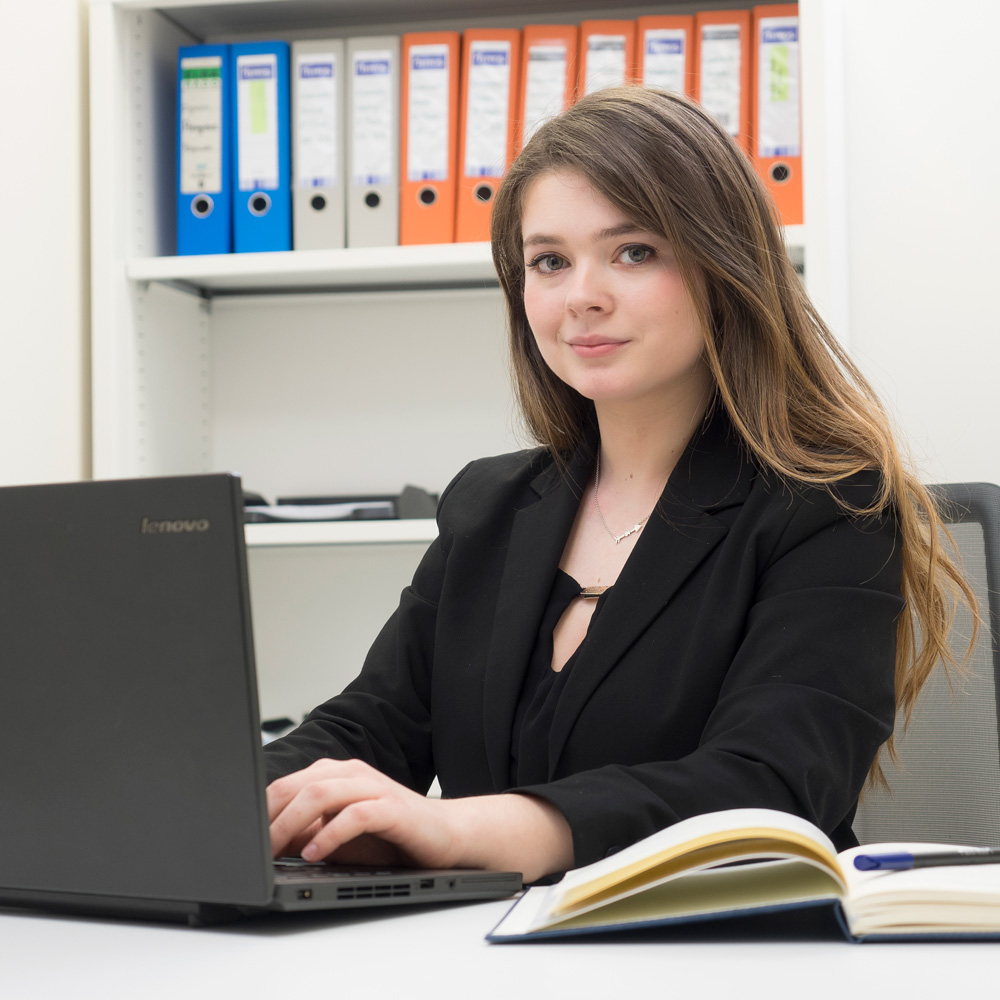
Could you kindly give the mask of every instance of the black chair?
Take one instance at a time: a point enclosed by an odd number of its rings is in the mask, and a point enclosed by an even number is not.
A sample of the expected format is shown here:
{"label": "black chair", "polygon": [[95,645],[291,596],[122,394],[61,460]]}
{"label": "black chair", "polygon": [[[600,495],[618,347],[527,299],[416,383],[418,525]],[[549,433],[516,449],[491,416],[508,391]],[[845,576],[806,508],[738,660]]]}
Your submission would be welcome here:
{"label": "black chair", "polygon": [[[998,741],[998,697],[1000,693],[1000,651],[997,640],[1000,616],[1000,486],[976,483],[935,486],[930,490],[945,503],[943,514],[964,571],[978,598],[983,622],[964,674],[951,673],[951,682],[939,663],[918,698],[909,726],[904,731],[901,717],[895,729],[899,763],[894,765],[883,750],[882,762],[891,790],[870,789],[863,795],[853,827],[861,842],[912,841],[1000,846],[1000,745]],[[949,638],[957,660],[964,658],[973,626],[971,612],[960,608]]]}

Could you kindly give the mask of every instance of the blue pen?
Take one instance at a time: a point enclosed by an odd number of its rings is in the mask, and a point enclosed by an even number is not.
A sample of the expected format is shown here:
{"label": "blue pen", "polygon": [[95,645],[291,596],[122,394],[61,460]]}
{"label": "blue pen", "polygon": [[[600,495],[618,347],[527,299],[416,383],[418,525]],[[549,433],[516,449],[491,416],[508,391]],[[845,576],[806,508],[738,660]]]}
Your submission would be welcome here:
{"label": "blue pen", "polygon": [[881,870],[890,871],[907,870],[917,868],[977,864],[993,864],[1000,863],[1000,849],[986,848],[957,848],[953,850],[915,854],[906,852],[857,855],[854,859],[854,864],[857,869],[864,871],[874,871]]}

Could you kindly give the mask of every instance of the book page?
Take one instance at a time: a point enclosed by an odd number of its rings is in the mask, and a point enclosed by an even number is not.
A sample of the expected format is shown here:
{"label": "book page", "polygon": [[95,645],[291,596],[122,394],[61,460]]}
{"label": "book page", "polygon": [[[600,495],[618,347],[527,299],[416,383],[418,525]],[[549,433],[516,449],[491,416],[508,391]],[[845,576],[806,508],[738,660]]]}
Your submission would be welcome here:
{"label": "book page", "polygon": [[548,889],[545,905],[545,923],[604,905],[691,872],[738,860],[785,858],[798,858],[829,871],[842,888],[844,882],[832,843],[817,827],[802,819],[780,811],[761,809],[728,810],[697,816],[673,825],[606,859],[568,873],[561,882]]}
{"label": "book page", "polygon": [[957,845],[900,842],[866,845],[843,852],[840,856],[848,884],[848,893],[843,902],[844,913],[852,934],[859,936],[882,933],[979,933],[1000,932],[1000,864],[956,865],[897,871],[860,871],[854,868],[853,859],[855,855],[897,852],[914,853],[955,850]]}
{"label": "book page", "polygon": [[806,861],[765,861],[744,865],[696,871],[549,925],[549,929],[568,930],[601,927],[612,929],[616,927],[687,920],[694,917],[719,916],[789,905],[838,900],[843,888],[830,872]]}
{"label": "book page", "polygon": [[889,842],[866,844],[840,852],[838,856],[843,869],[849,896],[860,896],[864,894],[868,885],[878,886],[878,881],[888,874],[900,874],[897,872],[875,871],[861,871],[854,866],[854,858],[859,855],[869,855],[893,853],[911,853],[947,851],[960,849],[960,845],[951,845],[923,842]]}
{"label": "book page", "polygon": [[539,915],[544,909],[548,886],[534,886],[527,889],[508,911],[489,936],[503,936],[508,937],[519,936],[529,933],[537,923]]}

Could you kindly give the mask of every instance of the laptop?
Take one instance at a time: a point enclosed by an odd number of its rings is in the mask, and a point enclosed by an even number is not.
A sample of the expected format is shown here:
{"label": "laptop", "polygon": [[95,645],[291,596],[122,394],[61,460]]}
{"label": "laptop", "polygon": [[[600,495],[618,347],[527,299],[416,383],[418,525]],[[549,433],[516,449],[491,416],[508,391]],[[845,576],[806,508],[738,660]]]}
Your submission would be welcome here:
{"label": "laptop", "polygon": [[255,913],[504,898],[522,887],[518,872],[363,868],[271,862],[240,485],[230,474],[0,487],[0,904],[209,923]]}

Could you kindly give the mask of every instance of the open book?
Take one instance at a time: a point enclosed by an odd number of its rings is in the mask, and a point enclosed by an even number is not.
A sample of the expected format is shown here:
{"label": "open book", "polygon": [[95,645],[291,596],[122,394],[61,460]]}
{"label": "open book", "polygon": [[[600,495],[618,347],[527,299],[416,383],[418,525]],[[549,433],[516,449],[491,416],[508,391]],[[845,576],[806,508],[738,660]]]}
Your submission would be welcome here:
{"label": "open book", "polygon": [[837,854],[830,840],[810,822],[786,813],[768,809],[737,809],[702,815],[677,823],[604,860],[570,872],[556,885],[528,889],[486,939],[495,942],[522,941],[697,921],[822,905],[833,907],[848,939],[859,941],[947,937],[1000,937],[1000,864],[926,868],[903,871],[858,871],[852,862],[856,854],[952,849],[953,845],[911,844],[870,844]]}

